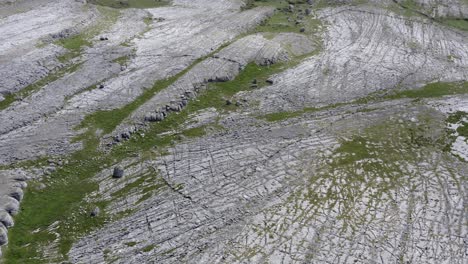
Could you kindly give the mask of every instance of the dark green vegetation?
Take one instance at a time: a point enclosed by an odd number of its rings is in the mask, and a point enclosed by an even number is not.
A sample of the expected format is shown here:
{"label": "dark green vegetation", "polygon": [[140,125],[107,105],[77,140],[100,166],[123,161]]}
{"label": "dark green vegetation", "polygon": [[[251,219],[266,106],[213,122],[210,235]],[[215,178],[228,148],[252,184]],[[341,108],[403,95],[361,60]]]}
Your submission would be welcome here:
{"label": "dark green vegetation", "polygon": [[167,0],[89,0],[88,3],[104,6],[115,8],[153,8],[162,6],[166,5],[171,1]]}
{"label": "dark green vegetation", "polygon": [[418,89],[410,90],[396,91],[383,97],[386,99],[415,98],[431,98],[444,96],[448,95],[467,94],[468,92],[468,82],[457,82],[451,83],[438,82],[434,83],[428,84],[423,87]]}
{"label": "dark green vegetation", "polygon": [[466,112],[459,111],[455,113],[450,115],[447,119],[447,122],[453,124],[457,124],[459,125],[456,130],[456,131],[459,135],[464,137],[468,139],[468,113]]}
{"label": "dark green vegetation", "polygon": [[150,245],[145,247],[141,250],[144,252],[148,252],[154,249],[156,247],[154,245]]}
{"label": "dark green vegetation", "polygon": [[468,31],[468,19],[462,19],[448,18],[450,19],[446,19],[442,20],[443,23],[449,26],[460,29],[461,30]]}

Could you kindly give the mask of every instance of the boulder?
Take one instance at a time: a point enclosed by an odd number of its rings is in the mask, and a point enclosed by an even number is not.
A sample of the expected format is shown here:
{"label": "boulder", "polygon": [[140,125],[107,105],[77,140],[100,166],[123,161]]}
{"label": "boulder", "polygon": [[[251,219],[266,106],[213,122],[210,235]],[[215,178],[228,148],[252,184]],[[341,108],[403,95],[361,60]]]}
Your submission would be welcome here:
{"label": "boulder", "polygon": [[20,202],[22,200],[24,193],[23,195],[23,190],[20,188],[15,188],[9,193],[10,197],[11,197],[15,199]]}
{"label": "boulder", "polygon": [[12,216],[7,212],[3,210],[0,210],[0,223],[4,226],[8,228],[12,227],[14,224],[14,222]]}
{"label": "boulder", "polygon": [[114,168],[113,174],[113,178],[122,178],[124,175],[124,170],[120,167],[118,166]]}
{"label": "boulder", "polygon": [[121,135],[122,138],[125,139],[130,139],[130,135],[131,136],[130,132],[126,131],[127,132],[123,132]]}
{"label": "boulder", "polygon": [[92,217],[96,217],[99,216],[100,212],[100,208],[99,207],[95,207],[90,213],[91,218]]}
{"label": "boulder", "polygon": [[3,226],[4,225],[0,223],[0,246],[6,245],[8,242],[8,236],[7,229]]}
{"label": "boulder", "polygon": [[150,113],[145,116],[145,121],[152,122],[158,122],[164,120],[165,117],[164,114],[157,112],[155,113]]}
{"label": "boulder", "polygon": [[7,212],[12,215],[16,215],[19,211],[19,202],[15,199],[11,197],[7,196],[4,196],[0,198],[0,207],[1,207]]}

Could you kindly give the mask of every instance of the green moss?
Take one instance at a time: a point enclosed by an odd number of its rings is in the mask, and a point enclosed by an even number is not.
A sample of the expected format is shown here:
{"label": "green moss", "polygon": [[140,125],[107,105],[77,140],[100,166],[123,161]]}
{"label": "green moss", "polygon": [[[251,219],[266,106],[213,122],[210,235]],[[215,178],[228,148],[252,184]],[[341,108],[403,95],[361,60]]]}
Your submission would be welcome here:
{"label": "green moss", "polygon": [[458,111],[452,114],[447,118],[447,122],[453,124],[457,124],[459,125],[456,131],[458,134],[458,135],[468,138],[468,113],[460,111]]}
{"label": "green moss", "polygon": [[149,245],[143,248],[142,249],[143,252],[149,252],[155,248],[155,245]]}
{"label": "green moss", "polygon": [[366,145],[367,140],[360,136],[355,136],[350,140],[344,141],[336,151],[345,155],[349,156],[351,158],[346,162],[355,162],[361,160],[366,159],[371,157],[368,147]]}
{"label": "green moss", "polygon": [[443,24],[459,29],[464,31],[468,31],[468,19],[462,19],[448,18],[446,19],[440,19],[440,22]]}
{"label": "green moss", "polygon": [[164,6],[169,4],[170,1],[162,0],[89,0],[88,3],[115,8],[152,8]]}
{"label": "green moss", "polygon": [[83,35],[77,35],[57,41],[57,45],[58,44],[71,51],[78,51],[84,46],[91,46],[91,42]]}
{"label": "green moss", "polygon": [[127,245],[125,246],[132,247],[134,246],[138,243],[136,242],[128,242],[124,244]]}
{"label": "green moss", "polygon": [[205,135],[206,133],[205,128],[206,130],[206,126],[200,126],[202,127],[197,127],[189,129],[183,131],[182,134],[183,135],[187,137],[200,137]]}
{"label": "green moss", "polygon": [[113,62],[117,63],[123,66],[127,65],[128,62],[130,58],[130,56],[126,55],[127,56],[123,56],[113,60]]}
{"label": "green moss", "polygon": [[297,111],[288,111],[271,113],[260,117],[270,122],[275,122],[284,120],[297,117],[309,112],[313,112],[318,111],[321,109],[319,108],[304,108],[303,110]]}
{"label": "green moss", "polygon": [[157,175],[153,174],[149,174],[147,175],[141,176],[136,180],[126,185],[121,189],[111,194],[112,197],[123,197],[129,194],[132,190],[137,189],[137,188],[142,189],[144,184],[154,184],[156,181]]}
{"label": "green moss", "polygon": [[468,138],[468,122],[463,122],[462,125],[457,128],[457,133],[461,136],[466,137],[464,138]]}

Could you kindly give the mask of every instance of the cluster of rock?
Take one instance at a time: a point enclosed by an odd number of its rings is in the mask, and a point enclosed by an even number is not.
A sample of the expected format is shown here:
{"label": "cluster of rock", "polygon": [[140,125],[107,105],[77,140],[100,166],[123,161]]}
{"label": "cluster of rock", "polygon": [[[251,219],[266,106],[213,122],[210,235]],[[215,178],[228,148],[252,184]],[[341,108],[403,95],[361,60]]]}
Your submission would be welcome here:
{"label": "cluster of rock", "polygon": [[119,142],[123,139],[127,139],[138,130],[145,127],[144,122],[158,122],[164,120],[169,113],[181,111],[197,94],[206,89],[208,83],[217,82],[224,82],[233,80],[246,65],[250,63],[266,66],[279,62],[288,60],[290,56],[300,56],[312,52],[315,48],[315,44],[307,37],[303,35],[292,33],[279,34],[270,40],[267,39],[260,34],[251,35],[243,38],[222,49],[211,57],[196,65],[173,84],[157,94],[150,100],[138,109],[116,129],[113,136],[114,142]]}
{"label": "cluster of rock", "polygon": [[[4,170],[0,172],[0,247],[9,243],[8,242],[8,234],[7,229],[14,225],[13,216],[19,212],[19,205],[23,197],[23,189],[27,187],[26,181],[30,178],[24,171],[20,170]],[[1,248],[0,249],[0,258],[2,254]]]}

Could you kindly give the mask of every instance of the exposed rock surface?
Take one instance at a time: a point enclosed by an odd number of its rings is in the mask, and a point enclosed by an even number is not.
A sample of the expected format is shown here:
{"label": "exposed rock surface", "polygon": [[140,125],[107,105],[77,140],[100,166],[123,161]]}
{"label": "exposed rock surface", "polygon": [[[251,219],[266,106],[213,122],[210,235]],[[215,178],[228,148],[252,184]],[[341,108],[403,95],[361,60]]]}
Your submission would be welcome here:
{"label": "exposed rock surface", "polygon": [[[125,47],[116,46],[119,42],[111,39],[108,43],[99,44],[92,48],[86,48],[84,56],[85,62],[75,71],[47,85],[40,91],[22,101],[13,103],[10,107],[2,111],[0,118],[2,123],[0,135],[0,164],[40,156],[45,154],[60,155],[74,150],[80,145],[70,144],[70,139],[77,134],[73,127],[78,125],[85,115],[97,110],[103,110],[119,108],[132,101],[143,92],[145,88],[153,85],[154,81],[172,76],[181,71],[195,60],[210,53],[211,51],[262,21],[267,15],[271,14],[271,8],[261,8],[239,13],[232,4],[217,9],[210,5],[202,5],[202,1],[190,3],[174,1],[175,7],[161,8],[148,10],[153,17],[165,17],[163,22],[153,21],[148,31],[140,38],[133,38],[132,44],[136,50],[135,55],[124,71],[112,60],[127,55]],[[128,23],[123,22],[108,30],[112,33],[119,32],[116,26],[124,27],[122,31],[129,29]],[[88,87],[103,82],[105,88],[85,91]],[[133,36],[140,33],[141,27],[135,25]],[[211,16],[202,16],[208,11]],[[124,40],[129,37],[121,37],[116,39]],[[80,3],[73,2],[72,8]],[[124,34],[130,37],[131,31]],[[56,132],[50,133],[52,127]],[[7,45],[12,42],[6,42],[2,45]],[[131,10],[123,12],[136,12]]]}
{"label": "exposed rock surface", "polygon": [[[301,64],[273,77],[274,85],[253,92],[249,97],[261,100],[261,111],[272,111],[298,109],[308,106],[321,106],[356,99],[378,91],[391,89],[397,87],[416,87],[432,81],[455,81],[468,79],[468,45],[466,34],[461,34],[425,20],[416,18],[407,18],[378,9],[370,8],[343,7],[325,10],[319,15],[330,23],[324,38],[325,45],[323,53],[306,60]],[[456,59],[450,61],[451,56]]]}
{"label": "exposed rock surface", "polygon": [[[468,165],[468,34],[461,29],[467,16],[466,1],[449,0],[383,1],[282,1],[198,0],[174,0],[156,8],[113,9],[76,0],[55,1],[0,0],[0,255],[6,251],[5,262],[82,263],[465,263],[468,231],[467,185]],[[462,26],[454,28],[444,21],[453,19]],[[36,213],[36,219],[29,221],[23,217]],[[28,212],[22,216],[20,201]]]}

